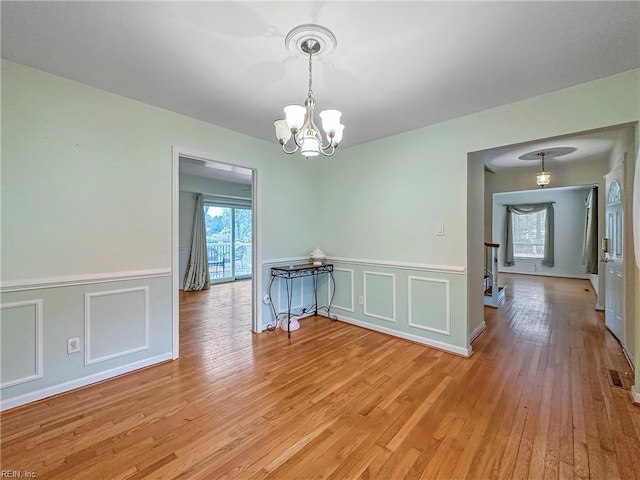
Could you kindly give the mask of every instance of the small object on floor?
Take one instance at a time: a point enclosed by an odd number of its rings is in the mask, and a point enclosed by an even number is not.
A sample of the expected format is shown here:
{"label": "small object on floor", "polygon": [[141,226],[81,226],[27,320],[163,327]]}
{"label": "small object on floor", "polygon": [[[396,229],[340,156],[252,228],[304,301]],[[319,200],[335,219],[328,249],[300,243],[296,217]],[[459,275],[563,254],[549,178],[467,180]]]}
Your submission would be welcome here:
{"label": "small object on floor", "polygon": [[[299,329],[300,327],[299,321],[298,321],[297,317],[291,316],[290,318],[289,331],[293,331]],[[286,317],[280,320],[279,325],[279,326],[282,330],[287,331],[287,321]]]}

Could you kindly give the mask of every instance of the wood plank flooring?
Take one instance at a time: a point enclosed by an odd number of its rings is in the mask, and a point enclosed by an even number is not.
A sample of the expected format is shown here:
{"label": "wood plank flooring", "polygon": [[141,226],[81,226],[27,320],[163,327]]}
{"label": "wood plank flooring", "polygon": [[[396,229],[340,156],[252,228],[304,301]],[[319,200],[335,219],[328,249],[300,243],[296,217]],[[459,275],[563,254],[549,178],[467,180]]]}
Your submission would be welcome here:
{"label": "wood plank flooring", "polygon": [[[181,294],[181,359],[2,413],[1,469],[36,472],[38,479],[358,479],[467,479],[530,478],[640,479],[640,409],[631,405],[628,389],[632,376],[618,343],[604,327],[602,313],[593,311],[594,297],[587,281],[510,275],[503,276],[508,296],[500,310],[485,309],[487,329],[474,343],[470,360],[322,317],[305,319],[290,341],[282,331],[250,334],[249,283],[245,282],[216,286],[210,292]],[[625,388],[612,386],[608,369],[619,371]]]}

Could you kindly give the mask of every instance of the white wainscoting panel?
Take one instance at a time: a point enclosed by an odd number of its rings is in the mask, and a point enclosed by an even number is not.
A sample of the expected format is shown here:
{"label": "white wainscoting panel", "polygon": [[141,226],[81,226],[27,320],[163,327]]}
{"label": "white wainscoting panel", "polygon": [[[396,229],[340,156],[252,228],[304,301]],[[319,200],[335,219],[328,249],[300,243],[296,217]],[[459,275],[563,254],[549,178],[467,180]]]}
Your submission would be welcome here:
{"label": "white wainscoting panel", "polygon": [[34,299],[0,304],[0,326],[1,360],[0,389],[42,378],[43,374],[43,299]]}
{"label": "white wainscoting panel", "polygon": [[[334,268],[333,275],[338,277],[342,276],[336,273],[340,272],[344,272],[349,275],[349,280],[345,282],[349,287],[349,305],[340,305],[334,302],[331,306],[331,309],[337,309],[352,312],[354,312],[354,298],[355,294],[354,289],[354,270],[350,269],[340,268]],[[327,288],[328,299],[327,297],[327,304],[331,303],[331,294],[336,285],[332,285]],[[335,281],[338,283],[340,281]]]}
{"label": "white wainscoting panel", "polygon": [[84,324],[85,328],[85,366],[149,349],[149,287],[140,287],[91,293],[85,294]]}
{"label": "white wainscoting panel", "polygon": [[445,279],[439,279],[424,277],[408,276],[408,326],[449,336],[451,335],[450,281]]}
{"label": "white wainscoting panel", "polygon": [[[369,271],[363,271],[364,315],[366,316],[396,323],[396,278],[395,274]],[[378,299],[382,298],[384,294],[382,291],[385,287],[389,295],[391,310],[390,312],[378,312],[372,311],[381,305],[374,305],[373,299]],[[379,278],[386,279],[387,285],[383,287],[383,282]],[[376,289],[381,290],[374,292],[370,292],[370,290]],[[370,280],[366,281],[369,276]],[[374,279],[378,276],[378,280]]]}

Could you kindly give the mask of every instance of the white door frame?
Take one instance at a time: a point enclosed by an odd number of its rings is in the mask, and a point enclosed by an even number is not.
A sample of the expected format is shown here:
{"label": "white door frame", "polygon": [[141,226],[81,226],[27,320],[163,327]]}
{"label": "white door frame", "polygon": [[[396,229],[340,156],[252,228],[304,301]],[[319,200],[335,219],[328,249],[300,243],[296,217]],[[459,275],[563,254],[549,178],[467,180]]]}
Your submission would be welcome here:
{"label": "white door frame", "polygon": [[252,206],[252,311],[252,331],[260,334],[262,324],[259,294],[262,290],[261,257],[261,243],[260,184],[259,168],[253,167],[235,162],[226,162],[218,160],[212,155],[177,146],[172,146],[172,198],[171,207],[172,211],[171,234],[172,310],[172,359],[177,359],[179,355],[179,250],[179,160],[181,156],[199,160],[237,166],[252,170],[252,190],[251,194]]}

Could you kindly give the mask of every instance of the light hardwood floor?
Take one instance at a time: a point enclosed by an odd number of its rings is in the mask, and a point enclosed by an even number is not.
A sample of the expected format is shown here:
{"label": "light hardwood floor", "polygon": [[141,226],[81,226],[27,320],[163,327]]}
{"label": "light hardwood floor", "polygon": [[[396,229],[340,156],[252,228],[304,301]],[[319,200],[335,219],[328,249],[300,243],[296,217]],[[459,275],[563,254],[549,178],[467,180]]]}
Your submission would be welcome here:
{"label": "light hardwood floor", "polygon": [[[630,371],[617,342],[604,327],[602,314],[593,310],[594,298],[587,281],[523,276],[502,276],[508,286],[506,303],[498,310],[486,309],[487,330],[473,343],[474,355],[468,359],[321,317],[306,319],[289,341],[283,331],[250,334],[248,282],[214,287],[210,292],[181,294],[181,359],[2,414],[2,469],[34,471],[40,479],[206,479],[227,478],[260,479],[356,478],[375,479],[549,478],[640,479],[640,408],[632,406],[629,396]],[[610,385],[608,369],[618,370],[627,389]]]}

